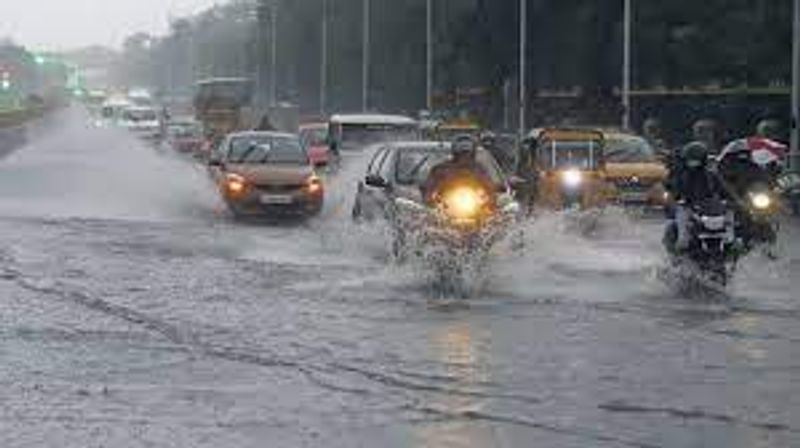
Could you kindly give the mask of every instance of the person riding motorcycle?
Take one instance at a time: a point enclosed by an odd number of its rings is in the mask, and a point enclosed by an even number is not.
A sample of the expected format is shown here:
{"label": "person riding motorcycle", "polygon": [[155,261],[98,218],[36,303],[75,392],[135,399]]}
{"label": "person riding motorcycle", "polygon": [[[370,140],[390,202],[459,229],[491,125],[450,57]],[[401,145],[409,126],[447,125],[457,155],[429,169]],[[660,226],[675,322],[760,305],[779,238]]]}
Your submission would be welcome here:
{"label": "person riding motorcycle", "polygon": [[691,242],[690,218],[691,214],[690,210],[693,205],[700,204],[707,200],[723,196],[723,189],[716,175],[710,171],[708,164],[709,158],[709,150],[706,144],[702,142],[696,141],[685,146],[680,153],[679,159],[675,163],[666,186],[675,200],[674,221],[677,228],[677,236],[673,250],[679,253],[687,250]]}
{"label": "person riding motorcycle", "polygon": [[494,208],[496,199],[493,193],[496,189],[491,178],[477,160],[478,143],[470,136],[456,137],[452,145],[452,157],[448,160],[437,165],[433,168],[422,186],[422,194],[426,204],[430,206],[435,206],[441,198],[437,197],[440,193],[458,187],[470,187],[483,192],[487,194],[486,201],[487,206]]}
{"label": "person riding motorcycle", "polygon": [[[782,170],[782,163],[785,146],[773,140],[757,136],[732,142],[725,148],[720,156],[718,166],[718,174],[735,208],[738,231],[747,249],[751,249],[761,243],[773,244],[777,237],[777,231],[771,218],[775,210],[772,194],[776,190]],[[762,196],[761,205],[756,205],[756,196]]]}

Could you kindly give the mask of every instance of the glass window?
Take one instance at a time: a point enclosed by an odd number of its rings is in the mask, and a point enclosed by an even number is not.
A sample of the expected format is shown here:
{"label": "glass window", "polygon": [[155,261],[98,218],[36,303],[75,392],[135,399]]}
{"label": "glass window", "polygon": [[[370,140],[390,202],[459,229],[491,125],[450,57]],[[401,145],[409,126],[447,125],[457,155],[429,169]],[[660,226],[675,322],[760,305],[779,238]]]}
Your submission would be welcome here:
{"label": "glass window", "polygon": [[414,141],[419,139],[419,132],[417,126],[413,125],[383,125],[347,124],[341,126],[340,137],[342,149],[359,149],[374,144],[386,142]]}
{"label": "glass window", "polygon": [[306,154],[297,138],[253,135],[251,136],[233,137],[230,142],[227,158],[228,163],[237,164],[308,164],[308,159]]}

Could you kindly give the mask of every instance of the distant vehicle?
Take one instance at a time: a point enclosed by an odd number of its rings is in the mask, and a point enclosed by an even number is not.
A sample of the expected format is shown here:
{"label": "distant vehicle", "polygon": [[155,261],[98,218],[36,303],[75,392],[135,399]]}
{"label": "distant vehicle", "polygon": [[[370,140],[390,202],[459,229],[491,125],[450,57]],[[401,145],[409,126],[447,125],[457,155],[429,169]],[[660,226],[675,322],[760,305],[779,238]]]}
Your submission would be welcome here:
{"label": "distant vehicle", "polygon": [[153,97],[149,90],[144,88],[135,88],[130,90],[129,91],[127,97],[130,102],[136,106],[143,107],[155,107],[155,101]]}
{"label": "distant vehicle", "polygon": [[197,82],[194,100],[195,117],[202,124],[206,138],[210,141],[211,146],[216,146],[228,133],[253,129],[257,123],[251,104],[253,89],[253,82],[246,78],[215,78]]}
{"label": "distant vehicle", "polygon": [[305,216],[313,216],[321,211],[324,199],[324,188],[321,180],[314,172],[314,168],[296,135],[272,132],[249,131],[230,134],[211,155],[209,161],[209,168],[223,198],[235,217],[282,215],[290,214]]}
{"label": "distant vehicle", "polygon": [[417,120],[408,117],[393,115],[367,114],[358,114],[354,115],[334,115],[329,119],[328,140],[331,151],[337,156],[342,156],[344,153],[361,150],[373,144],[397,141],[413,141],[420,140],[420,132]]}
{"label": "distant vehicle", "polygon": [[203,137],[202,126],[196,120],[189,118],[184,119],[175,119],[167,123],[166,130],[165,142],[167,146],[177,152],[197,156],[201,156],[201,151],[204,141]]}
{"label": "distant vehicle", "polygon": [[125,98],[113,97],[106,100],[102,105],[99,118],[95,124],[99,127],[107,127],[120,126],[123,118],[124,111],[133,106],[133,104]]}
{"label": "distant vehicle", "polygon": [[324,123],[308,123],[300,125],[299,134],[301,142],[311,161],[316,167],[329,166],[331,156],[328,144],[328,124]]}
{"label": "distant vehicle", "polygon": [[606,178],[610,185],[611,200],[625,205],[638,205],[660,207],[666,205],[668,199],[664,185],[666,181],[668,173],[667,169],[660,160],[656,151],[645,139],[635,135],[619,132],[605,132],[605,145],[604,149]]}
{"label": "distant vehicle", "polygon": [[122,110],[121,125],[136,136],[144,140],[152,142],[156,141],[161,138],[162,131],[159,111],[152,107],[133,106]]}
{"label": "distant vehicle", "polygon": [[604,154],[605,137],[602,132],[591,129],[569,128],[546,128],[535,130],[529,134],[521,159],[522,177],[534,179],[536,184],[535,203],[550,209],[589,209],[607,205],[608,200],[608,189],[605,177],[606,162]]}
{"label": "distant vehicle", "polygon": [[456,120],[454,121],[449,121],[437,122],[430,128],[426,130],[426,138],[430,138],[432,140],[449,142],[458,137],[464,135],[469,135],[477,138],[480,136],[482,129],[477,123],[467,120]]}

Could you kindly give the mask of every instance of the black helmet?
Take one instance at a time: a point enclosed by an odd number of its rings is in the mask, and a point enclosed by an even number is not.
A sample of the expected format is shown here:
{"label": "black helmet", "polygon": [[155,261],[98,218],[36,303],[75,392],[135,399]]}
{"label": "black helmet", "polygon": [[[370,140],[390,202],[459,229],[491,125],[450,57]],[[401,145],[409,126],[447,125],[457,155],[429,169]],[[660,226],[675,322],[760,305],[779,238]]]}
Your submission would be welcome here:
{"label": "black helmet", "polygon": [[464,134],[465,135],[460,135],[454,138],[452,144],[452,152],[454,156],[467,155],[474,155],[477,149],[477,144],[475,140],[472,136]]}
{"label": "black helmet", "polygon": [[480,137],[481,145],[485,148],[490,148],[495,146],[497,139],[495,134],[489,131],[485,131],[487,132],[482,133]]}
{"label": "black helmet", "polygon": [[703,168],[708,164],[709,152],[707,145],[701,142],[692,142],[684,147],[682,151],[682,157],[684,165],[692,169]]}

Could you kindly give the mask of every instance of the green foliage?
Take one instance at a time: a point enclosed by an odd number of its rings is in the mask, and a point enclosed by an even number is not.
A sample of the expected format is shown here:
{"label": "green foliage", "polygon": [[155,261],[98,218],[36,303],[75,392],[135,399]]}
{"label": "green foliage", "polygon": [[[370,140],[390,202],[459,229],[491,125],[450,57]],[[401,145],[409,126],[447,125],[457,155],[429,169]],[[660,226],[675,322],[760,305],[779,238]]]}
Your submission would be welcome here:
{"label": "green foliage", "polygon": [[[635,0],[634,82],[637,87],[762,86],[787,83],[790,77],[791,0]],[[253,76],[259,64],[269,65],[269,31],[258,27],[255,18],[256,0],[238,0],[175,23],[169,36],[159,39],[133,35],[126,44],[124,71],[130,84],[151,83],[171,91],[184,89],[196,79],[209,76]],[[622,40],[622,0],[529,0],[531,90],[578,88],[590,96],[609,97],[619,84]],[[440,93],[452,92],[459,88],[482,87],[493,93],[492,100],[497,104],[504,83],[516,83],[518,48],[518,0],[435,0],[435,85]],[[415,111],[425,104],[425,0],[372,0],[371,96],[376,109]],[[322,0],[276,0],[279,9],[277,81],[280,99],[297,102],[310,111],[317,107],[319,95]],[[362,0],[330,0],[329,68],[330,106],[335,109],[356,109],[360,106],[362,21]]]}

